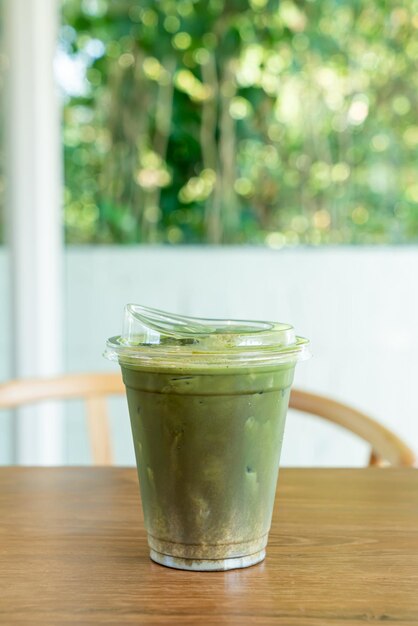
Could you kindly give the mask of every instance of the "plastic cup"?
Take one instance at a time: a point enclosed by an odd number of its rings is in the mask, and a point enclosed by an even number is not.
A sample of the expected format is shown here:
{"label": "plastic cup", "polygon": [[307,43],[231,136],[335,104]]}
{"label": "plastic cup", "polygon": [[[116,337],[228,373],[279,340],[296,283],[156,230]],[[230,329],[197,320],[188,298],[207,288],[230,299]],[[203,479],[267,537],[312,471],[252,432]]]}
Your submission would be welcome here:
{"label": "plastic cup", "polygon": [[295,336],[293,328],[288,325],[265,322],[206,320],[176,316],[129,304],[126,308],[124,335],[108,340],[106,356],[119,360],[126,387],[144,515],[151,558],[162,565],[186,570],[224,570],[254,565],[264,559],[274,502],[286,413],[296,362],[308,356],[307,340]]}

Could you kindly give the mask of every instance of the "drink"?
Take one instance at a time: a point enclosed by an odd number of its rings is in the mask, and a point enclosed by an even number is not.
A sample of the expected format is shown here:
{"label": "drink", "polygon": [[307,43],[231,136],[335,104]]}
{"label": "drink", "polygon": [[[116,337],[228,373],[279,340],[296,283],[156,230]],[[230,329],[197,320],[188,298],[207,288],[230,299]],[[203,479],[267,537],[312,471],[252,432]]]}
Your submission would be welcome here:
{"label": "drink", "polygon": [[[281,346],[281,352],[273,355],[268,344],[264,343],[265,355],[259,342],[281,338],[294,338],[288,327],[266,323],[226,323],[182,318],[183,326],[170,316],[172,327],[159,326],[152,313],[135,306],[128,313],[128,318],[135,314],[140,325],[128,320],[128,339],[111,340],[110,350],[114,349],[120,362],[126,387],[146,526],[152,559],[162,564],[183,569],[220,570],[251,565],[263,560],[272,515],[287,406],[296,362],[306,348],[306,341],[299,339]],[[155,332],[160,334],[160,343],[152,343]],[[254,347],[254,335],[259,343]]]}

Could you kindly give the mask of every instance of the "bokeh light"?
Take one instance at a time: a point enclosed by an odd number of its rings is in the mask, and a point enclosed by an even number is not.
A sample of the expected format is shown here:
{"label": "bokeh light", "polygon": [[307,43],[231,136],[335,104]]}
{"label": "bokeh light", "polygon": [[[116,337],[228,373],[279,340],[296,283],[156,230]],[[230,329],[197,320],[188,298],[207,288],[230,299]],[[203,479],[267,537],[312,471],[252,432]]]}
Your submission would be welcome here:
{"label": "bokeh light", "polygon": [[65,157],[65,221],[67,241],[77,243],[100,242],[111,243],[166,242],[172,244],[199,243],[260,243],[276,250],[297,245],[409,243],[418,240],[418,188],[415,163],[418,157],[418,17],[416,0],[397,1],[389,8],[376,0],[356,6],[346,0],[328,0],[324,3],[265,0],[179,0],[106,2],[102,0],[64,0],[57,68],[64,103],[63,134]]}

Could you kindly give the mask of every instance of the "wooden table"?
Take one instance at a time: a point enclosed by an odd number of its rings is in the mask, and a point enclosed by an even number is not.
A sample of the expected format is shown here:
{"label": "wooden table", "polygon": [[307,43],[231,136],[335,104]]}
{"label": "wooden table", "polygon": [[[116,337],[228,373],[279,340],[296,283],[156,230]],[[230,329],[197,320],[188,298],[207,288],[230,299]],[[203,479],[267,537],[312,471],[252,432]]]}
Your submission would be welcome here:
{"label": "wooden table", "polygon": [[139,500],[136,474],[133,469],[109,468],[0,468],[0,624],[45,625],[75,624],[220,625],[352,626],[373,622],[416,626],[418,622],[418,471],[409,469],[306,470],[302,469],[282,469],[267,558],[264,563],[247,569],[218,573],[183,572],[162,567],[149,560]]}

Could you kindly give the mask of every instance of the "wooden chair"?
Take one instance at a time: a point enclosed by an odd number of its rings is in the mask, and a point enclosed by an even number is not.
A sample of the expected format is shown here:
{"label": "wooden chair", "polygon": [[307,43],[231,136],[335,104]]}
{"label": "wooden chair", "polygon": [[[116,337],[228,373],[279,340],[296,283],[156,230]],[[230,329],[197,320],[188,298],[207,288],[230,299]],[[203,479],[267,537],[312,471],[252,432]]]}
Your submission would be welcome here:
{"label": "wooden chair", "polygon": [[369,465],[374,466],[381,466],[389,464],[395,466],[404,466],[413,467],[417,466],[417,460],[413,451],[394,433],[375,420],[356,409],[327,397],[305,392],[298,389],[292,389],[290,398],[289,407],[298,411],[318,416],[336,424],[352,432],[370,444],[371,450]]}
{"label": "wooden chair", "polygon": [[64,375],[52,378],[32,379],[24,379],[12,381],[0,385],[0,409],[10,409],[47,400],[80,399],[85,400],[88,429],[91,444],[93,464],[98,465],[112,465],[111,440],[107,412],[107,397],[124,394],[125,390],[121,375],[112,373],[83,373]]}
{"label": "wooden chair", "polygon": [[[85,399],[88,425],[92,449],[93,462],[97,465],[106,465],[112,462],[109,427],[107,417],[106,400],[108,396],[125,394],[125,390],[120,373],[87,373],[85,374],[72,374],[51,378],[13,381],[0,385],[0,409],[14,408],[24,405],[46,400],[76,398]],[[370,444],[372,450],[369,464],[377,466],[387,463],[396,466],[416,466],[417,461],[413,452],[399,437],[370,417],[346,405],[326,397],[294,389],[291,393],[289,407],[296,410],[318,416],[341,426],[352,432]]]}

